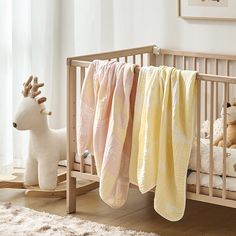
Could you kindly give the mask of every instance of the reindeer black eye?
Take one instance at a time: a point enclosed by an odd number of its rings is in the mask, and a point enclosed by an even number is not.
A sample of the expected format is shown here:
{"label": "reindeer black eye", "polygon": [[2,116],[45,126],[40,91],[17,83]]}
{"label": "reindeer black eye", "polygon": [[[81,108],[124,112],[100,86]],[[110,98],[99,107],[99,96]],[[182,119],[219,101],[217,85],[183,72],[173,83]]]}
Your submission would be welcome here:
{"label": "reindeer black eye", "polygon": [[[230,107],[231,107],[231,105],[228,101],[227,103],[227,108]],[[221,106],[224,107],[224,104]]]}

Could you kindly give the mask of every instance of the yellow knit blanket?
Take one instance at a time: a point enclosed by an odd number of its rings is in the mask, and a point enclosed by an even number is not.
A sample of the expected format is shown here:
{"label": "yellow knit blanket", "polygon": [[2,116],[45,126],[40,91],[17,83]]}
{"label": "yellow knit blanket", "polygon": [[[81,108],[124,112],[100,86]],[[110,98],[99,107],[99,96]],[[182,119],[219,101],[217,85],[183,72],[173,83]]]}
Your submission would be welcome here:
{"label": "yellow knit blanket", "polygon": [[197,89],[196,82],[196,72],[190,71],[182,71],[174,68],[161,66],[163,67],[143,67],[140,71],[137,88],[133,126],[132,145],[130,165],[130,179],[131,183],[137,184],[141,192],[144,193],[156,187],[155,192],[154,207],[157,212],[168,220],[176,221],[182,218],[184,213],[186,198],[186,178],[189,160],[194,134],[196,111],[196,93]]}

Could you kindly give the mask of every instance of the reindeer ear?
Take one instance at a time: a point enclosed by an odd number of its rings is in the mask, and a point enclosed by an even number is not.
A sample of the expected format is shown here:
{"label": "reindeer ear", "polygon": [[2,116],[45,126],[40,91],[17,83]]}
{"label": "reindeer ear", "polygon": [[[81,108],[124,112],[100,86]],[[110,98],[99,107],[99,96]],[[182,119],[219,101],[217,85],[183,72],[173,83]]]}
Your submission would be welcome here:
{"label": "reindeer ear", "polygon": [[43,98],[38,99],[37,103],[38,101],[38,104],[42,104],[43,103],[47,100],[46,97],[41,97]]}

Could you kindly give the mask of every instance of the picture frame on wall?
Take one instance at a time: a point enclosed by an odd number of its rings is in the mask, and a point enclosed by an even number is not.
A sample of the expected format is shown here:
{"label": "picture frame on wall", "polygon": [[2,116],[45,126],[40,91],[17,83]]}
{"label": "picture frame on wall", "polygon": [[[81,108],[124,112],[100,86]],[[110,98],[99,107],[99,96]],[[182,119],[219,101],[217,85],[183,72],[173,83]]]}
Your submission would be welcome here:
{"label": "picture frame on wall", "polygon": [[236,0],[177,0],[178,2],[178,16],[183,18],[190,19],[207,19],[228,20],[236,20]]}

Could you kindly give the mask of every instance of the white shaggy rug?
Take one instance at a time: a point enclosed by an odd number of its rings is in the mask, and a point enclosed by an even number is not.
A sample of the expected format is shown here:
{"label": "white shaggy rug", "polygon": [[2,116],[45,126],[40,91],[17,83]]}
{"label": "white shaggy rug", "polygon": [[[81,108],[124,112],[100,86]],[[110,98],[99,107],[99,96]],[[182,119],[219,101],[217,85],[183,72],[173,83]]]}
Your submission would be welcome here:
{"label": "white shaggy rug", "polygon": [[68,216],[63,217],[46,213],[39,212],[23,207],[14,206],[10,203],[0,203],[0,235],[5,236],[35,236],[42,235],[49,236],[53,235],[58,236],[89,236],[93,235],[104,236],[137,236],[157,236],[157,234],[152,233],[138,232],[124,229],[124,228],[108,226],[100,224],[93,222],[82,220],[76,217]]}

